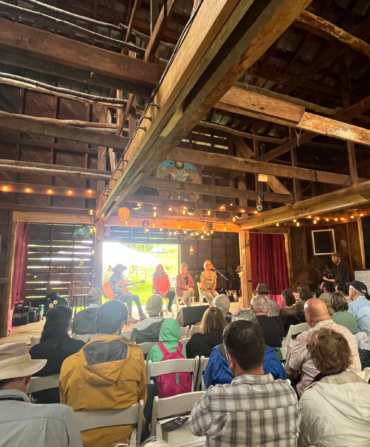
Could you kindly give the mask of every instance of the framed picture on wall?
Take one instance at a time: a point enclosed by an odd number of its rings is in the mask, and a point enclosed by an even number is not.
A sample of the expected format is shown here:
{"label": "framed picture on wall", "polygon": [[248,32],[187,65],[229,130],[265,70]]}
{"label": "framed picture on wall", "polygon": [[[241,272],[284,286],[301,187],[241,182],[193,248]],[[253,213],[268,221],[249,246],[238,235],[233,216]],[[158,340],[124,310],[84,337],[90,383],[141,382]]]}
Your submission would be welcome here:
{"label": "framed picture on wall", "polygon": [[335,235],[333,229],[327,229],[325,230],[312,230],[312,235],[313,249],[314,255],[329,255],[336,252]]}

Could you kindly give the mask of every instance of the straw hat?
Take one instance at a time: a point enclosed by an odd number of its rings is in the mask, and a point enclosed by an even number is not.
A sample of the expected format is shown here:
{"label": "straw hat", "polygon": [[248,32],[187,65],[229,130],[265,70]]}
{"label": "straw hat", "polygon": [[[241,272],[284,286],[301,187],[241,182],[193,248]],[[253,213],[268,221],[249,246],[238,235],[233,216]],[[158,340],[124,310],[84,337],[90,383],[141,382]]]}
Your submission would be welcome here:
{"label": "straw hat", "polygon": [[271,291],[269,290],[267,285],[263,283],[259,283],[255,291],[252,292],[255,294],[260,294],[267,293],[271,293]]}
{"label": "straw hat", "polygon": [[46,365],[47,361],[46,359],[32,360],[27,350],[26,343],[12,343],[10,344],[0,345],[0,380],[12,379],[30,376],[41,370]]}

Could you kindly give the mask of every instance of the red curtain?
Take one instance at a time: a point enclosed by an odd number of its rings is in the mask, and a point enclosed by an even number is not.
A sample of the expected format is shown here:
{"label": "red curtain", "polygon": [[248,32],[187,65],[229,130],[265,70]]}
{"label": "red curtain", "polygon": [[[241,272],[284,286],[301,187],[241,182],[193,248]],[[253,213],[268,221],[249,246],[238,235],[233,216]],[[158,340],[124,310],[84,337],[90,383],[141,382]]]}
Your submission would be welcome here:
{"label": "red curtain", "polygon": [[14,260],[14,265],[12,287],[11,310],[9,322],[9,328],[12,329],[12,317],[15,303],[20,301],[23,302],[25,295],[26,273],[27,264],[28,242],[28,237],[29,227],[27,223],[20,222],[17,224]]}
{"label": "red curtain", "polygon": [[278,302],[281,307],[283,306],[281,295],[282,290],[289,288],[289,280],[284,235],[276,234],[266,234],[250,233],[250,241],[252,269],[252,282],[254,291],[259,283],[265,283],[271,291],[271,298]]}

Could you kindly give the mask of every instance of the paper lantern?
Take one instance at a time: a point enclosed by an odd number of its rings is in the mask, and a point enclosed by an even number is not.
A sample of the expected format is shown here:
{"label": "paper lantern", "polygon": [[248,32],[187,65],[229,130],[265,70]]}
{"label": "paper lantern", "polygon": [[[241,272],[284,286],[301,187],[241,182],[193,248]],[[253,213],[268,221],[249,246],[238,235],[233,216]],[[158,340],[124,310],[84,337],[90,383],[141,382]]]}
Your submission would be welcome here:
{"label": "paper lantern", "polygon": [[118,214],[119,218],[123,225],[126,225],[130,216],[130,211],[128,208],[124,207],[118,210]]}

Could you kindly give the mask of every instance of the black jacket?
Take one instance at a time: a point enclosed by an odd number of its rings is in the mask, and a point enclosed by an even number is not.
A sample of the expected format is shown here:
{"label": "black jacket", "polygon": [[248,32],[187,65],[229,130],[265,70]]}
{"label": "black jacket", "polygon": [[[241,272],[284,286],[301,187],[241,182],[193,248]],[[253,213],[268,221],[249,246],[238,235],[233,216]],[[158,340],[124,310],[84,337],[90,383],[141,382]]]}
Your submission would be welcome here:
{"label": "black jacket", "polygon": [[134,328],[130,339],[137,344],[139,344],[149,342],[159,342],[159,336],[161,329],[162,325],[165,320],[164,320],[157,322],[153,323],[146,328],[141,330]]}
{"label": "black jacket", "polygon": [[349,283],[349,273],[347,265],[341,261],[337,267],[336,270],[335,279],[335,283],[337,284],[341,284],[339,283],[346,284],[348,281]]}
{"label": "black jacket", "polygon": [[275,317],[269,317],[265,315],[261,315],[256,317],[257,318],[262,329],[265,337],[265,341],[266,345],[272,348],[280,347],[282,346],[283,330],[283,326],[279,323]]}
{"label": "black jacket", "polygon": [[[46,376],[60,373],[62,364],[66,358],[76,353],[83,347],[85,343],[79,340],[75,340],[66,335],[61,338],[55,339],[50,339],[44,342],[42,342],[32,347],[29,352],[32,359],[47,359],[46,365],[35,375],[40,376]],[[59,403],[59,388],[54,388],[34,393],[33,397],[37,399],[37,403]]]}
{"label": "black jacket", "polygon": [[214,347],[222,343],[223,341],[222,336],[223,330],[219,330],[214,332],[205,334],[197,333],[193,334],[193,335],[187,344],[186,347],[187,358],[196,358],[194,357],[199,356],[209,357]]}
{"label": "black jacket", "polygon": [[72,325],[72,333],[80,335],[91,334],[96,334],[97,330],[96,329],[96,317],[100,307],[92,307],[81,311],[77,313],[73,320]]}

